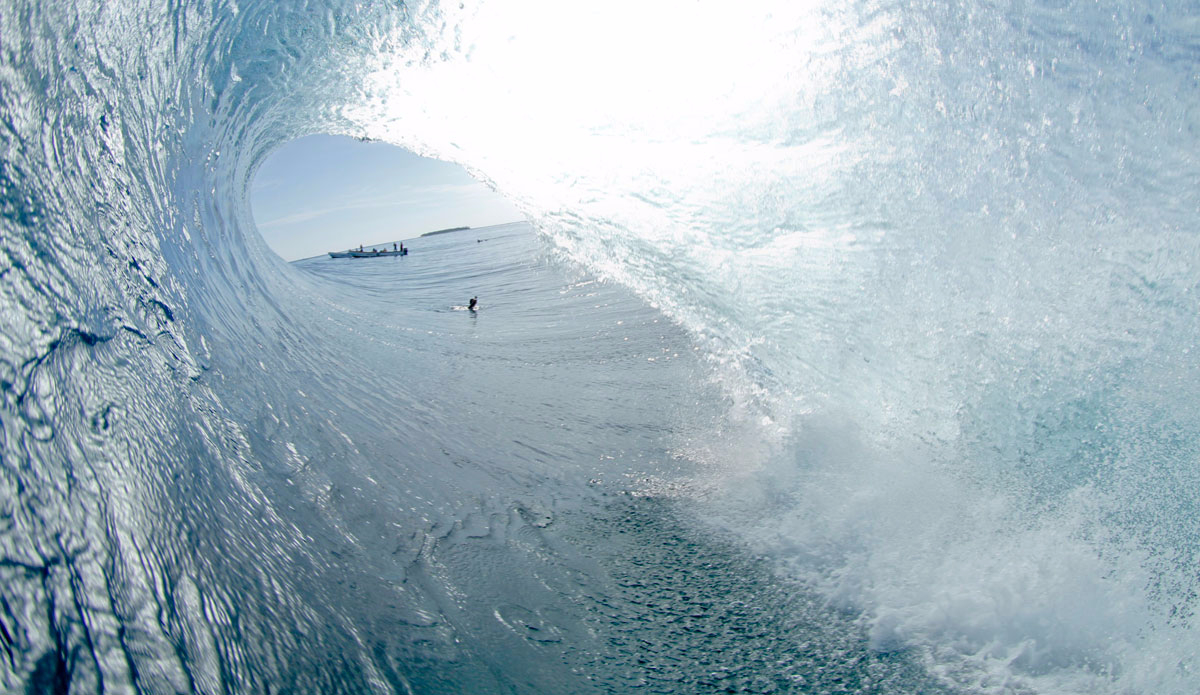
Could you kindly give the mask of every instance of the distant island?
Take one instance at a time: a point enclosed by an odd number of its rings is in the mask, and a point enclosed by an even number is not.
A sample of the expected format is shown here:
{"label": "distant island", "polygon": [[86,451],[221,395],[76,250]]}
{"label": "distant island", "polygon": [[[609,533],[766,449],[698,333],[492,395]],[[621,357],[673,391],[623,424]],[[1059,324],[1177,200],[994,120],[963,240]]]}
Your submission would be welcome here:
{"label": "distant island", "polygon": [[460,226],[462,227],[457,227],[433,231],[421,234],[420,236],[423,237],[454,232],[468,230],[471,228],[468,226]]}

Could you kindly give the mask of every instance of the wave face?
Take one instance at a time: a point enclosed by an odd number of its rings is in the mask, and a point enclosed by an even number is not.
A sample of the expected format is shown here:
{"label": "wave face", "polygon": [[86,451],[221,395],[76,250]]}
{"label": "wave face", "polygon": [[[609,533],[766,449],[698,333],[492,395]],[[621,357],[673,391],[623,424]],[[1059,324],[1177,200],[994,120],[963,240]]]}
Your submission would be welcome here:
{"label": "wave face", "polygon": [[[1191,693],[1197,690],[1200,494],[1197,326],[1200,10],[1186,3],[755,2],[732,6],[620,2],[579,9],[552,3],[83,3],[4,0],[0,20],[0,324],[3,462],[0,466],[0,681],[5,691],[292,692],[766,692]],[[318,131],[384,140],[461,164],[519,204],[537,229],[498,227],[484,244],[447,235],[386,266],[284,265],[255,233],[246,195],[256,166],[279,144]],[[476,292],[484,308],[476,317],[450,308]]]}

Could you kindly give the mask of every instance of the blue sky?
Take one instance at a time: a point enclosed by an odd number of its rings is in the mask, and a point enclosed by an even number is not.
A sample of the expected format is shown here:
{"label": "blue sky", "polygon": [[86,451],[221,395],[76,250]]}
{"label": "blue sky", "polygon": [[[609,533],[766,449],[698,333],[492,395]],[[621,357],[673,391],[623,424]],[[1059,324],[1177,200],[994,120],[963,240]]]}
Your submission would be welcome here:
{"label": "blue sky", "polygon": [[452,163],[420,157],[402,148],[379,142],[363,142],[343,136],[315,135],[292,141],[270,154],[258,171],[251,187],[251,203],[256,225],[268,245],[287,261],[363,245],[368,246],[416,237],[425,232],[457,226],[480,227],[519,220],[523,217],[508,201]]}

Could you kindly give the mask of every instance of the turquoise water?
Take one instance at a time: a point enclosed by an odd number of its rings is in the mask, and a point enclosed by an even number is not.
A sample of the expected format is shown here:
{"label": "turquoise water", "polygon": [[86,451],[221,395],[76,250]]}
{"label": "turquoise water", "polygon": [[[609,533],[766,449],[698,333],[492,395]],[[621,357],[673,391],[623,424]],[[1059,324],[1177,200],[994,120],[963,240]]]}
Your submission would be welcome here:
{"label": "turquoise water", "polygon": [[[1121,3],[753,3],[737,9],[681,3],[568,8],[521,2],[402,5],[223,3],[202,6],[18,2],[0,3],[0,447],[0,684],[11,692],[742,692],[1195,693],[1199,416],[1195,403],[1197,313],[1197,8]],[[247,195],[256,166],[289,139],[319,132],[378,139],[460,163],[520,206],[529,222],[413,240],[406,258],[282,263],[255,232]],[[478,294],[479,312],[457,309]]]}

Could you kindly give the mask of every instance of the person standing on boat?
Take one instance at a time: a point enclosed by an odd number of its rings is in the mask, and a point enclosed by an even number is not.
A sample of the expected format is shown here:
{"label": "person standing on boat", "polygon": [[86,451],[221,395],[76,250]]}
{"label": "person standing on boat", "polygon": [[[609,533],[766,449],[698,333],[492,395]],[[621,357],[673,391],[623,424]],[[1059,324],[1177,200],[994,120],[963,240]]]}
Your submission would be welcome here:
{"label": "person standing on boat", "polygon": [[469,302],[468,309],[471,311],[475,311],[477,308],[477,297],[472,297]]}

